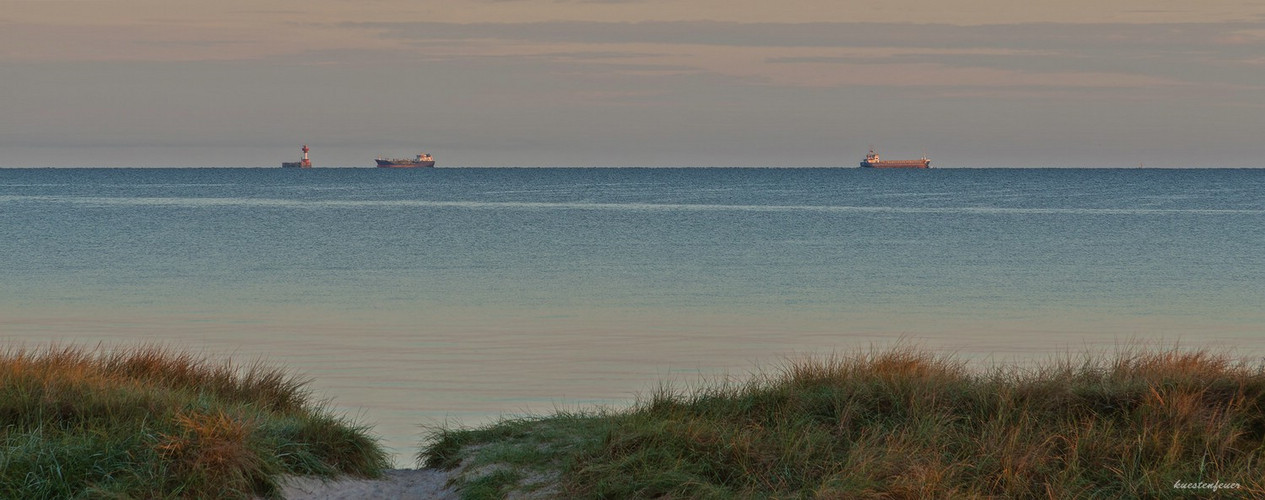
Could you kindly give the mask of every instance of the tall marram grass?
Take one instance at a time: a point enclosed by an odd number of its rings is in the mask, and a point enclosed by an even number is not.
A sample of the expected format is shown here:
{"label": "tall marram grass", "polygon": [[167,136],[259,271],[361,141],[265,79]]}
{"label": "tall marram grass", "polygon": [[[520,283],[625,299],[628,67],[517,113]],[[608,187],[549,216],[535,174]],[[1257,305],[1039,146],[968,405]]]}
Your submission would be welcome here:
{"label": "tall marram grass", "polygon": [[[662,389],[627,411],[594,413],[584,428],[600,430],[600,434],[571,444],[560,479],[564,498],[1163,498],[1215,493],[1174,486],[1201,483],[1238,484],[1216,494],[1265,498],[1265,369],[1201,351],[1135,350],[1112,356],[1065,358],[1034,368],[973,369],[964,363],[910,348],[788,363],[782,370],[739,384],[720,384],[685,393]],[[472,458],[455,452],[453,442],[477,449],[488,446],[471,436],[497,436],[497,432],[443,430],[419,458],[433,466],[452,467]],[[575,415],[568,415],[555,425],[574,426]],[[555,424],[551,417],[534,421],[537,428]],[[515,486],[501,484],[501,493]]]}
{"label": "tall marram grass", "polygon": [[35,350],[12,349],[0,355],[0,498],[241,498],[278,495],[278,479],[282,474],[378,476],[390,460],[367,430],[332,414],[304,388],[307,382],[257,363],[244,366],[216,362],[159,347],[146,346],[113,352],[90,352],[82,348],[53,346]]}

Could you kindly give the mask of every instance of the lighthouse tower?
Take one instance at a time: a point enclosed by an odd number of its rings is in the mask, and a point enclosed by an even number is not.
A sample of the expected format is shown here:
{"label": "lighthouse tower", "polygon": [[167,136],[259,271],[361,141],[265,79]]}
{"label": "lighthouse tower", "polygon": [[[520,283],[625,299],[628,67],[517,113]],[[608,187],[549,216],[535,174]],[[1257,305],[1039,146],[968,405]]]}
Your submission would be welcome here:
{"label": "lighthouse tower", "polygon": [[302,169],[303,168],[311,168],[312,166],[308,156],[309,148],[306,144],[302,146],[303,157],[300,165]]}

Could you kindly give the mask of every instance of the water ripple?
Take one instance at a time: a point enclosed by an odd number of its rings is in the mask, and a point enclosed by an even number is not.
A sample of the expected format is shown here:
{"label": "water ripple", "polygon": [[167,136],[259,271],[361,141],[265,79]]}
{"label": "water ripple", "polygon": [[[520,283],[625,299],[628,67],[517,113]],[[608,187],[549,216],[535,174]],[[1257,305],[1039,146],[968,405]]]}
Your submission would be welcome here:
{"label": "water ripple", "polygon": [[938,207],[842,205],[759,205],[737,204],[639,203],[490,201],[454,200],[301,200],[274,198],[207,197],[113,197],[73,196],[10,196],[0,196],[0,203],[41,202],[101,206],[155,206],[188,208],[241,207],[316,209],[401,208],[453,208],[477,210],[567,210],[665,212],[778,212],[945,214],[1007,215],[1190,215],[1264,215],[1265,209],[1192,209],[1060,207],[1006,207],[984,206]]}

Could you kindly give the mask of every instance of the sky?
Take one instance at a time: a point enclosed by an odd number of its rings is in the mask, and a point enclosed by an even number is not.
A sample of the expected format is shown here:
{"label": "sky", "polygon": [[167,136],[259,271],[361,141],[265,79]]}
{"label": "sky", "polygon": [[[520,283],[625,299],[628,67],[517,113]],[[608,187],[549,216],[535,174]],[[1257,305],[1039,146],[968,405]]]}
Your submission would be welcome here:
{"label": "sky", "polygon": [[0,167],[183,166],[271,167],[297,160],[308,143],[316,167],[371,166],[373,157],[432,153],[441,166],[855,166],[871,146],[890,160],[928,155],[936,167],[1265,167],[1265,3],[1258,0],[1071,0],[1024,2],[1009,0],[422,0],[0,0]]}

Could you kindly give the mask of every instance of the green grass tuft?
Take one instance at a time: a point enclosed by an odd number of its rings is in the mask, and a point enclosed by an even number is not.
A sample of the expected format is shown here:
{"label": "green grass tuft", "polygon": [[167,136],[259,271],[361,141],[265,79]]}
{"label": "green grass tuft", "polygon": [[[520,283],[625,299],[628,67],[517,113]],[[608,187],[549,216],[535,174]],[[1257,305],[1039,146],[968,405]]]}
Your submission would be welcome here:
{"label": "green grass tuft", "polygon": [[1265,497],[1265,482],[1258,470],[1265,456],[1265,368],[1197,350],[1128,351],[1112,357],[1066,358],[1031,369],[1004,367],[980,372],[954,360],[910,348],[795,362],[743,384],[716,384],[683,394],[662,388],[627,411],[513,420],[476,430],[435,430],[436,441],[418,457],[429,465],[515,472],[458,477],[465,498],[499,498],[512,489],[523,490],[525,471],[555,471],[557,484],[540,490],[567,498],[1077,498],[1085,497],[1180,498],[1214,491],[1174,488],[1175,483],[1237,483],[1238,489],[1217,492],[1242,497]]}
{"label": "green grass tuft", "polygon": [[11,350],[0,355],[0,498],[242,498],[278,495],[278,480],[283,474],[376,477],[389,465],[388,455],[363,428],[330,414],[322,405],[312,403],[304,381],[258,364],[239,367],[157,347],[142,347],[110,353],[91,353],[78,347],[49,347],[42,350]]}

